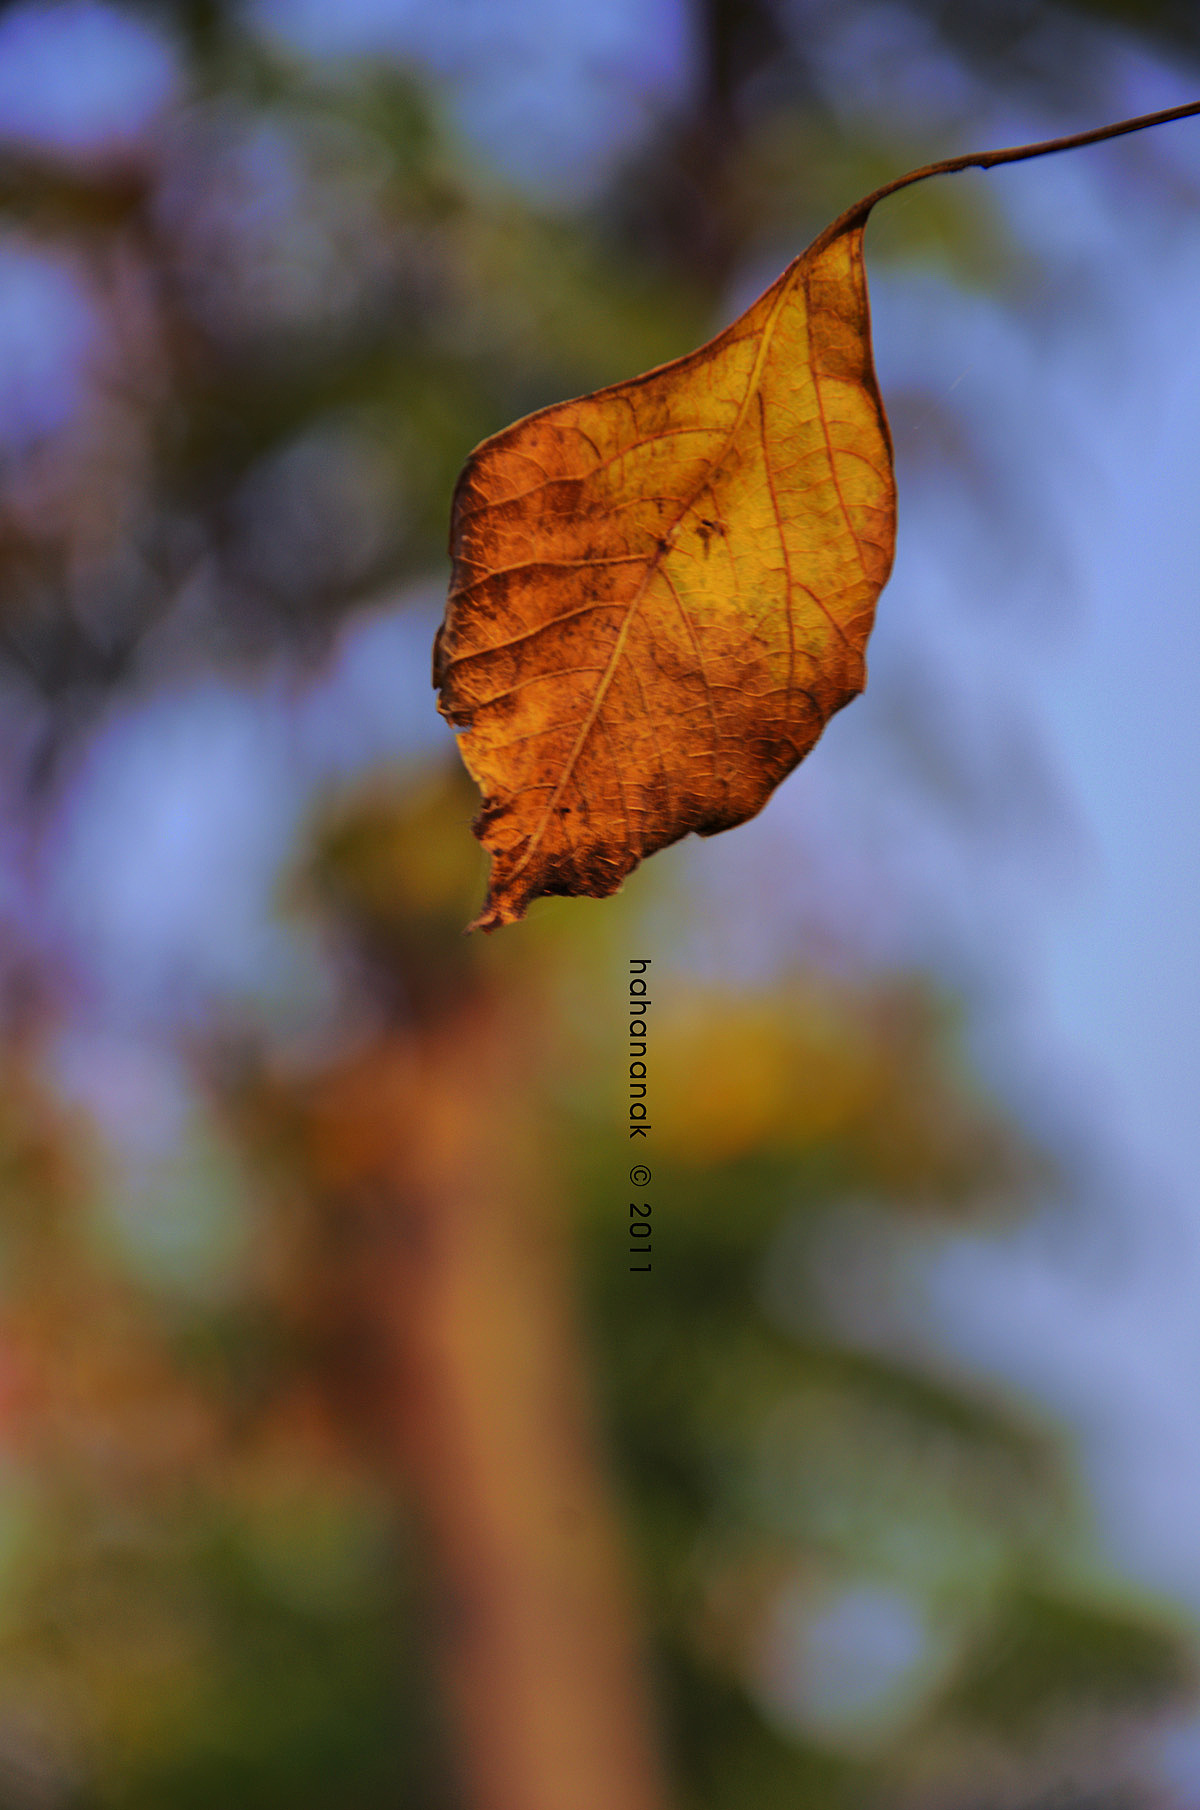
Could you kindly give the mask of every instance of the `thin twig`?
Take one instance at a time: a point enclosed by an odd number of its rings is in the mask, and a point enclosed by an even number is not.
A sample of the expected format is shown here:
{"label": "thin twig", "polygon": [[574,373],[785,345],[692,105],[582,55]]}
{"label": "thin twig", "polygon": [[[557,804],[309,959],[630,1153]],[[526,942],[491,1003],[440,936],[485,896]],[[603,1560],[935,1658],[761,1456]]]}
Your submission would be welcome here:
{"label": "thin twig", "polygon": [[1080,133],[1017,147],[964,155],[939,161],[907,173],[885,184],[854,204],[820,233],[809,249],[809,256],[824,249],[850,228],[864,223],[875,205],[887,196],[929,177],[960,172],[972,168],[987,169],[997,165],[1025,160],[1066,151],[1173,121],[1200,113],[1200,100],[1182,106],[1140,116]]}

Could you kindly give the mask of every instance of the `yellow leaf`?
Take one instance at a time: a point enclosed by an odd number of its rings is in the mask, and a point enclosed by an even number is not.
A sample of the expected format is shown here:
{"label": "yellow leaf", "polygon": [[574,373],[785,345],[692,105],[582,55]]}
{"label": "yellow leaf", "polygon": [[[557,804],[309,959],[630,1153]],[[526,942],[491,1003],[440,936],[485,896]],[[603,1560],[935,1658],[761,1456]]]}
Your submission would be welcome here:
{"label": "yellow leaf", "polygon": [[865,646],[894,552],[895,495],[888,427],[873,371],[862,241],[869,212],[882,197],[926,176],[1042,155],[1200,111],[1199,103],[1050,143],[956,158],[901,177],[849,209],[734,323],[701,349],[649,373],[527,417],[479,446],[461,473],[452,509],[452,589],[433,657],[440,712],[461,729],[460,750],[485,799],[474,829],[493,857],[482,929],[515,921],[537,895],[613,893],[641,859],[692,831],[707,836],[751,818],[865,681]]}

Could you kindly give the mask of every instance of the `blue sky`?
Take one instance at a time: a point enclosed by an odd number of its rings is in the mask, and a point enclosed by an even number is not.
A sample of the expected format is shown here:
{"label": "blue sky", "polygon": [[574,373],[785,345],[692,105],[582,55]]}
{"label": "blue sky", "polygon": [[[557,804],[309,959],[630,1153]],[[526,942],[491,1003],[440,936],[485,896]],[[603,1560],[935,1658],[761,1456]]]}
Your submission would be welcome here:
{"label": "blue sky", "polygon": [[176,93],[178,71],[170,42],[145,21],[94,0],[61,0],[51,7],[20,4],[6,10],[0,21],[0,139],[78,157],[112,155],[134,145]]}

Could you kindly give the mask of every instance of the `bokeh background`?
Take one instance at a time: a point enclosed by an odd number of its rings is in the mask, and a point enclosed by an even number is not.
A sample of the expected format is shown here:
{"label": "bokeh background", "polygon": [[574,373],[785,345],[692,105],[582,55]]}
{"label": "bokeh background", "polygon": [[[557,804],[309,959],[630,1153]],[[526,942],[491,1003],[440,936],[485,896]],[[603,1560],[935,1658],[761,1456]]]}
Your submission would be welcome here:
{"label": "bokeh background", "polygon": [[[1197,864],[1200,509],[1200,125],[1192,121],[1051,160],[918,186],[882,206],[867,232],[879,371],[896,438],[902,538],[872,648],[870,687],[753,825],[657,856],[613,901],[547,901],[495,938],[461,936],[483,892],[472,795],[428,686],[453,478],[472,445],[516,416],[689,350],[731,318],[843,205],[929,159],[1081,129],[1200,94],[1200,24],[1186,0],[950,4],[939,0],[269,0],[23,4],[0,8],[0,1796],[3,1810],[474,1809],[1181,1810],[1200,1804],[1200,875]],[[627,982],[629,958],[650,958],[653,1272],[628,1273]]]}

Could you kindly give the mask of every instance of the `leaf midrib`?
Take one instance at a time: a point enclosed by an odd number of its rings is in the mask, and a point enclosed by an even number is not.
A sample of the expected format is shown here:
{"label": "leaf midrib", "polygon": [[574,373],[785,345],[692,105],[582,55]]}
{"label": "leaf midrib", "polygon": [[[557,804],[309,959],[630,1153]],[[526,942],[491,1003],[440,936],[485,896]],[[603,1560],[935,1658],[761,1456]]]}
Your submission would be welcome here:
{"label": "leaf midrib", "polygon": [[[509,885],[526,868],[544,838],[546,829],[572,776],[586,742],[596,724],[613,679],[621,661],[635,617],[655,576],[662,570],[680,524],[721,471],[740,430],[753,397],[758,393],[766,359],[785,300],[801,276],[808,252],[797,257],[778,280],[778,293],[759,335],[759,345],[738,411],[720,451],[715,455],[647,559],[646,575],[631,599],[594,697],[540,818],[528,838],[522,856],[508,876]],[[696,641],[699,634],[674,586],[670,587]]]}

